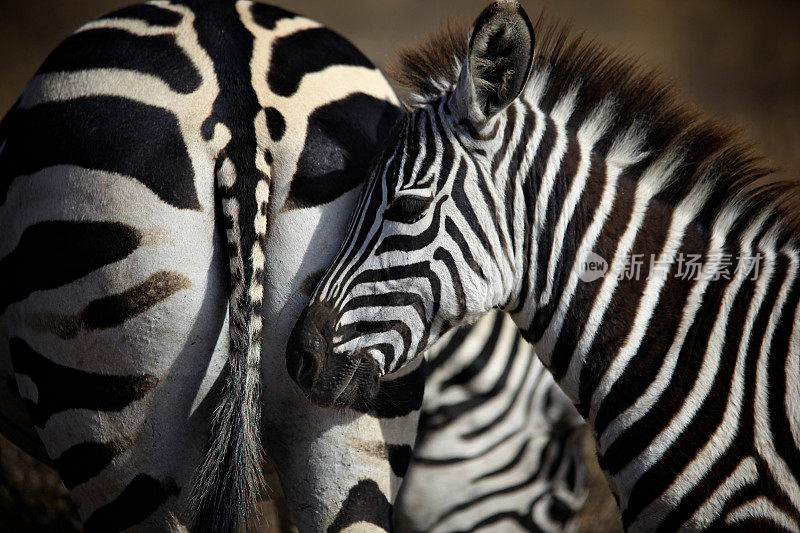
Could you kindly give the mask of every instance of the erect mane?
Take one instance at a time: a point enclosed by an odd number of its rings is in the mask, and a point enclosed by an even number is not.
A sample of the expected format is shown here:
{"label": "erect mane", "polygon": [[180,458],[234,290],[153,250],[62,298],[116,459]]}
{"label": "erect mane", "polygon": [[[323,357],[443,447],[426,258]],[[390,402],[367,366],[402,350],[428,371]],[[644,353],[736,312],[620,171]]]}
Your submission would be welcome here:
{"label": "erect mane", "polygon": [[[654,152],[677,148],[685,152],[684,161],[701,161],[692,172],[678,172],[676,188],[687,187],[701,179],[701,173],[715,181],[718,190],[727,190],[725,197],[716,199],[721,203],[739,202],[744,208],[775,210],[780,216],[783,228],[796,240],[800,235],[800,180],[780,177],[753,148],[753,143],[745,142],[736,128],[705,118],[702,112],[683,98],[673,84],[667,81],[655,70],[643,68],[636,60],[617,53],[593,40],[587,40],[583,34],[571,35],[568,24],[547,21],[542,13],[535,24],[535,56],[531,78],[526,92],[539,92],[538,102],[543,111],[549,112],[557,102],[569,92],[578,88],[572,120],[581,121],[605,102],[614,100],[616,110],[605,138],[613,139],[637,125],[645,129],[645,149]],[[467,58],[469,35],[465,26],[456,21],[449,20],[424,42],[415,47],[401,50],[390,70],[391,76],[409,92],[408,103],[412,109],[435,101],[455,88],[463,61]]]}

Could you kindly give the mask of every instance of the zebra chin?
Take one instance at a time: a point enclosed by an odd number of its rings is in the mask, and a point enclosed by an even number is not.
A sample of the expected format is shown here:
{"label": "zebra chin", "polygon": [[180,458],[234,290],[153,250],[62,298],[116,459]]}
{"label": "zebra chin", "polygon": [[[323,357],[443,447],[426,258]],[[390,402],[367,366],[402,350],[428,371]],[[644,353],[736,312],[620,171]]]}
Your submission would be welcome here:
{"label": "zebra chin", "polygon": [[332,326],[332,310],[323,304],[314,304],[303,311],[291,333],[286,347],[286,362],[289,375],[295,381],[311,402],[322,407],[350,407],[369,402],[377,396],[380,388],[380,367],[373,357],[365,353],[333,354],[326,339],[331,338]]}

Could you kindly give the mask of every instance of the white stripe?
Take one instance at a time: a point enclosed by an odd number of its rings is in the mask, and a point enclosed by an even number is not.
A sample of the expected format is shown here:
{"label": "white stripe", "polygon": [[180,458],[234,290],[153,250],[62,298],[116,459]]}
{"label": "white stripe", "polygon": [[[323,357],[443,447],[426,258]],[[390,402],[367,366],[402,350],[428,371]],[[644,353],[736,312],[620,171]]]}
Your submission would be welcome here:
{"label": "white stripe", "polygon": [[[743,487],[755,483],[758,479],[758,470],[755,460],[751,457],[745,457],[730,475],[695,512],[682,526],[681,531],[702,531],[708,529],[712,522],[720,515],[731,496]],[[634,523],[638,527],[643,525],[638,521]]]}
{"label": "white stripe", "polygon": [[[585,257],[588,252],[592,250],[613,207],[619,175],[627,167],[644,157],[641,148],[644,138],[635,129],[631,129],[613,144],[606,162],[606,180],[601,198],[590,225],[584,234],[575,257]],[[559,304],[550,325],[536,346],[537,352],[545,365],[550,365],[552,358],[552,352],[579,282],[580,271],[576,262],[571,271]],[[577,399],[577,384],[564,381],[560,384],[568,394],[572,394],[573,400]],[[529,327],[531,318],[520,315],[514,318],[523,329]]]}
{"label": "white stripe", "polygon": [[[679,152],[673,151],[662,155],[659,159],[646,170],[637,183],[633,208],[629,224],[620,239],[611,265],[603,280],[575,351],[572,355],[563,385],[568,384],[577,386],[582,369],[595,336],[602,325],[604,316],[612,299],[618,283],[618,277],[625,267],[625,262],[629,256],[639,230],[644,220],[650,200],[663,186],[663,176],[672,174],[681,160]],[[568,394],[577,394],[577,390],[566,390]]]}
{"label": "white stripe", "polygon": [[726,517],[726,523],[734,526],[737,522],[746,521],[754,517],[761,517],[770,520],[777,525],[794,532],[800,532],[797,522],[764,496],[760,496],[755,499],[740,506],[732,510]]}
{"label": "white stripe", "polygon": [[[755,450],[765,461],[774,479],[796,508],[800,512],[800,486],[783,458],[775,449],[774,440],[770,426],[769,385],[768,367],[774,332],[782,317],[783,307],[797,274],[798,259],[794,253],[784,252],[791,262],[770,316],[761,346],[756,371],[756,383],[754,415],[755,419]],[[763,251],[769,262],[773,262],[775,254],[771,248],[774,244],[775,235],[766,244]],[[786,389],[794,389],[798,382],[786,381]],[[773,360],[782,358],[785,354],[775,354]],[[784,413],[774,413],[777,417],[782,418]],[[797,524],[792,521],[792,528],[797,530]]]}
{"label": "white stripe", "polygon": [[577,133],[576,138],[580,151],[580,162],[568,194],[562,203],[562,208],[555,227],[554,236],[547,266],[546,285],[540,297],[538,305],[541,307],[548,304],[552,295],[556,267],[559,263],[567,228],[572,219],[579,200],[584,191],[591,166],[591,155],[595,144],[606,131],[614,105],[612,101],[605,101],[602,105],[595,109],[590,117],[582,124]]}
{"label": "white stripe", "polygon": [[[632,406],[615,418],[606,429],[600,439],[601,446],[610,446],[622,433],[647,414],[671,382],[681,349],[689,330],[694,322],[710,280],[706,272],[714,272],[718,267],[724,247],[727,228],[734,224],[738,213],[728,209],[719,216],[713,228],[708,250],[711,261],[703,267],[684,304],[682,318],[674,340],[668,351],[654,380]],[[733,279],[723,297],[718,314],[709,339],[709,347],[704,362],[712,361],[722,347],[727,315],[743,279]],[[702,366],[699,376],[704,376],[704,368],[710,377],[716,373],[717,363],[709,367]],[[696,392],[698,398],[705,397],[706,389]]]}
{"label": "white stripe", "polygon": [[[661,497],[660,501],[680,501],[699,481],[703,479],[730,445],[736,433],[744,392],[744,376],[748,345],[754,322],[765,296],[773,265],[765,261],[757,282],[740,335],[734,337],[740,342],[726,407],[722,421],[704,447],[696,454],[695,458],[677,477]],[[694,387],[685,400],[680,412],[673,417],[670,425],[657,436],[648,448],[616,477],[626,486],[631,486],[636,479],[659,459],[693,418],[714,381],[722,343],[720,339],[711,339],[709,348]],[[764,221],[763,215],[748,228],[743,238],[742,246],[743,254],[751,254],[751,243]],[[648,516],[651,507],[661,505],[657,500],[641,512],[642,516]],[[747,275],[740,272],[736,280]]]}
{"label": "white stripe", "polygon": [[[703,207],[711,191],[707,185],[697,185],[673,211],[670,225],[664,245],[656,263],[651,270],[634,319],[634,323],[623,346],[618,352],[602,377],[592,396],[590,406],[590,420],[594,422],[603,400],[637,353],[648,328],[665,283],[670,273],[669,265],[674,265],[676,255],[682,244],[686,227],[693,222],[696,215]],[[609,443],[602,440],[605,434],[600,438],[601,448],[606,449]]]}

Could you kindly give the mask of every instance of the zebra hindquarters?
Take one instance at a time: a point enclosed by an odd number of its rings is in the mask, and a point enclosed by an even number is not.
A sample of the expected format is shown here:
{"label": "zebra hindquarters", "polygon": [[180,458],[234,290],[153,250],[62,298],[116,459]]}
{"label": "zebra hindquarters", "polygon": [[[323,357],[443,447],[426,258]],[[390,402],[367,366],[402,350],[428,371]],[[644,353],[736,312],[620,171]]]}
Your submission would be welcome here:
{"label": "zebra hindquarters", "polygon": [[430,370],[415,451],[410,470],[402,486],[395,515],[396,530],[403,532],[504,531],[570,531],[575,529],[587,495],[582,446],[586,432],[582,419],[534,354],[531,346],[521,339],[513,322],[508,316],[492,312],[474,326],[461,329],[443,339],[429,352]]}
{"label": "zebra hindquarters", "polygon": [[87,531],[136,527],[146,530],[166,530],[180,520],[187,488],[206,438],[208,410],[203,400],[221,369],[227,348],[225,275],[221,240],[214,241],[212,181],[196,184],[200,209],[182,209],[162,200],[140,181],[113,173],[63,165],[48,167],[11,182],[7,201],[0,211],[4,229],[0,257],[15,280],[4,302],[10,354],[22,399],[52,461],[77,504]]}

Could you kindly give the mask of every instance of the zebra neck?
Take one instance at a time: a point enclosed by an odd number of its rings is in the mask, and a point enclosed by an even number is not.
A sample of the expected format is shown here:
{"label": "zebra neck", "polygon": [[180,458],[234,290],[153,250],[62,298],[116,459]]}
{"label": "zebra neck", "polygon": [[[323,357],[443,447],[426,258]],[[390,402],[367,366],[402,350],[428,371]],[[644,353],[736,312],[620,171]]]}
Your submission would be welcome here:
{"label": "zebra neck", "polygon": [[[673,145],[643,153],[634,137],[603,140],[602,109],[576,122],[574,106],[567,101],[546,114],[530,109],[537,120],[524,159],[540,163],[519,170],[519,179],[526,196],[525,266],[519,274],[518,293],[508,308],[523,334],[595,432],[603,468],[631,521],[648,499],[661,493],[636,496],[652,480],[642,474],[651,470],[654,477],[671,475],[669,461],[656,470],[653,462],[663,454],[678,458],[698,433],[709,439],[717,426],[734,435],[735,427],[725,428],[732,408],[758,420],[758,389],[766,399],[768,376],[758,368],[794,369],[799,347],[800,255],[780,216],[760,205],[732,201],[715,177],[731,170],[713,159],[715,154],[692,153],[691,146],[678,149]],[[796,373],[780,378],[778,392],[799,390]]]}

